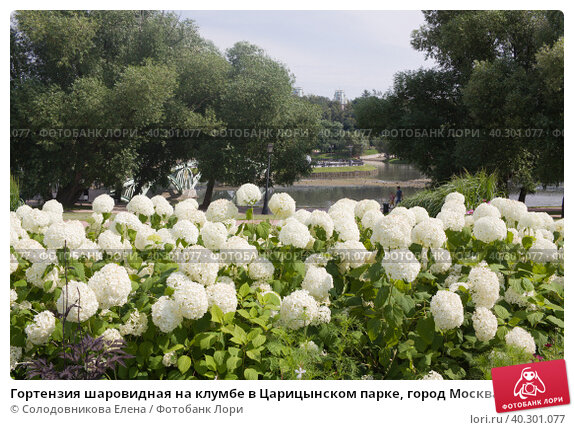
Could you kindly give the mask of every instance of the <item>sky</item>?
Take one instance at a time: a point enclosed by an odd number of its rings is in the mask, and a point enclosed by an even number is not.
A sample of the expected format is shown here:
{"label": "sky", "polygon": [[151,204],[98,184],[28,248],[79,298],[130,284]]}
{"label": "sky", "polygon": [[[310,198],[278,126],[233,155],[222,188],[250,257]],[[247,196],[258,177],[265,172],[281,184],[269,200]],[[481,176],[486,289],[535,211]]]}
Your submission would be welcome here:
{"label": "sky", "polygon": [[434,66],[433,60],[425,60],[423,53],[414,50],[410,44],[410,32],[425,23],[421,11],[242,11],[176,11],[183,18],[193,19],[199,27],[200,36],[213,41],[220,50],[228,49],[236,42],[245,40],[260,46],[272,57],[286,64],[296,78],[295,86],[303,88],[305,94],[314,94],[332,98],[336,89],[343,89],[349,99],[360,96],[364,89],[385,91],[392,86],[394,73],[401,71]]}

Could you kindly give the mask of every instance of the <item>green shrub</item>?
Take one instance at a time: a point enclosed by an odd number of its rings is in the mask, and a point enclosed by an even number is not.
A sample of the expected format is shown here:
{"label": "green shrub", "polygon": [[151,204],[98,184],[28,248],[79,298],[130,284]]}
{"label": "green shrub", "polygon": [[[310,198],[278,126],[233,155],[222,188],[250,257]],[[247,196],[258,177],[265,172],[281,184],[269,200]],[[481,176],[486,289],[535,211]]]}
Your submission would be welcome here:
{"label": "green shrub", "polygon": [[14,211],[20,206],[24,204],[20,196],[20,190],[19,183],[16,178],[12,175],[10,175],[10,211]]}
{"label": "green shrub", "polygon": [[446,197],[449,193],[458,192],[465,196],[465,202],[467,209],[473,209],[485,200],[489,201],[498,196],[504,196],[504,192],[499,188],[496,174],[490,174],[482,171],[474,175],[467,173],[454,177],[448,182],[432,189],[426,189],[419,192],[412,196],[406,198],[401,202],[401,206],[409,207],[420,206],[426,209],[431,217],[435,217],[440,211]]}

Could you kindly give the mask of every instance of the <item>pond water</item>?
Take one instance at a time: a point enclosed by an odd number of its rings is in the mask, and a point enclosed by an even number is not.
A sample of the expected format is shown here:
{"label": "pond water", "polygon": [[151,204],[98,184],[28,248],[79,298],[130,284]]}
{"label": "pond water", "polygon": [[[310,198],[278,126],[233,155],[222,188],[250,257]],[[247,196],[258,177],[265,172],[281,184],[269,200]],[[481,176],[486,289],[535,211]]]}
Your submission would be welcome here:
{"label": "pond water", "polygon": [[[275,192],[287,192],[296,200],[298,207],[327,208],[340,199],[345,197],[357,200],[368,199],[373,199],[381,203],[389,200],[390,193],[397,189],[394,185],[385,186],[369,185],[360,186],[352,185],[342,185],[330,186],[327,181],[323,181],[321,186],[306,186],[296,185],[285,187],[275,187]],[[406,181],[420,179],[425,177],[414,167],[406,164],[399,164],[377,163],[377,174],[371,179],[378,179],[382,182]],[[564,193],[564,188],[561,183],[559,186],[550,186],[544,189],[540,186],[536,193],[527,195],[526,200],[527,206],[561,206]],[[215,190],[213,199],[225,198],[232,199],[235,191]],[[420,190],[420,188],[402,187],[404,197],[411,196]],[[205,193],[205,185],[197,187],[198,199],[201,202]],[[511,199],[518,199],[518,189],[510,194]],[[261,201],[258,206],[263,206]]]}

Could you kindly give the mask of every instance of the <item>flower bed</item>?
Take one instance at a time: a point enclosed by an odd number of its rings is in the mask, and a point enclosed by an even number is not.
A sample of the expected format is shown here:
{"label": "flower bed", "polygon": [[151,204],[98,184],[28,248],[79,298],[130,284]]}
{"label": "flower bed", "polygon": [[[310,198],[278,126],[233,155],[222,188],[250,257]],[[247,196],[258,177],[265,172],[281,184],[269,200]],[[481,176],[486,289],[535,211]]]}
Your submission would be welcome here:
{"label": "flower bed", "polygon": [[[268,204],[279,223],[236,223],[237,208],[231,201],[214,200],[204,214],[190,198],[173,207],[162,197],[135,196],[127,207],[128,211],[112,218],[113,200],[104,194],[95,200],[90,225],[86,228],[78,221],[62,222],[62,206],[56,201],[47,202],[41,210],[23,206],[11,213],[11,375],[16,378],[219,379],[473,379],[488,378],[491,366],[555,358],[562,355],[564,307],[563,266],[563,220],[555,221],[545,213],[529,213],[522,203],[501,198],[467,209],[462,194],[449,193],[437,218],[430,218],[424,208],[397,208],[384,217],[377,201],[341,199],[326,212],[297,210],[295,201],[285,193],[275,193]],[[237,193],[238,205],[254,205],[262,196],[256,186],[245,184]]]}

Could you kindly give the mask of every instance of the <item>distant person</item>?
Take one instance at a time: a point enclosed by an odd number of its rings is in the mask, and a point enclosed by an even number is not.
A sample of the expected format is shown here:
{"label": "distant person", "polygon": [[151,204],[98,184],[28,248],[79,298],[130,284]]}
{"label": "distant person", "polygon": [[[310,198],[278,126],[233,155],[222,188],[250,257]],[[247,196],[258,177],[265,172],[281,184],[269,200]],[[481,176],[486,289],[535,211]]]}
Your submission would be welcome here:
{"label": "distant person", "polygon": [[402,201],[403,197],[403,193],[399,186],[397,186],[396,197],[396,205],[397,205]]}
{"label": "distant person", "polygon": [[389,198],[389,205],[392,207],[394,207],[395,203],[395,194],[392,192],[391,191]]}

